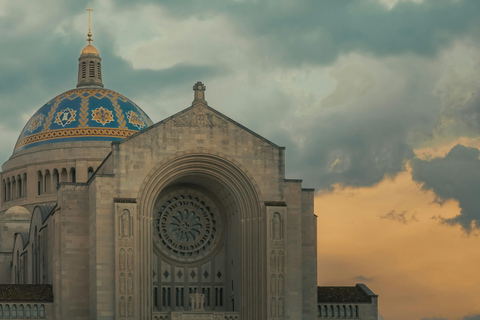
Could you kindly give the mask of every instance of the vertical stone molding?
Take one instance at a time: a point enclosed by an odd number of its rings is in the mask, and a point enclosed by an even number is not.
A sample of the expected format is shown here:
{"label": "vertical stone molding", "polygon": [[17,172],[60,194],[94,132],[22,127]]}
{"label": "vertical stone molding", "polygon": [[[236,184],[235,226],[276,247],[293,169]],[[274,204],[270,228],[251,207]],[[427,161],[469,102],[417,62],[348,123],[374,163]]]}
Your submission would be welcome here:
{"label": "vertical stone molding", "polygon": [[268,319],[273,320],[284,320],[285,291],[285,281],[284,277],[285,267],[284,268],[285,258],[284,254],[285,250],[285,229],[287,213],[287,207],[283,205],[272,205],[266,203],[267,230],[266,237],[268,239],[267,244],[267,252],[269,256],[267,257],[270,261],[268,269],[269,293],[269,315]]}
{"label": "vertical stone molding", "polygon": [[116,279],[116,309],[117,319],[127,320],[131,320],[135,319],[135,279],[134,256],[134,251],[135,245],[134,234],[136,219],[136,203],[124,203],[116,200],[115,207],[115,235]]}

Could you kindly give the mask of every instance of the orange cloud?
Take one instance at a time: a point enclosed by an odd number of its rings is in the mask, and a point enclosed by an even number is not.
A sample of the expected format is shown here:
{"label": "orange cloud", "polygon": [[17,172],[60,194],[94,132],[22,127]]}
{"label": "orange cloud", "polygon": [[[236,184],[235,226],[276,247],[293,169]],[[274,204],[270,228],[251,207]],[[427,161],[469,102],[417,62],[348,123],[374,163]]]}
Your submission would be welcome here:
{"label": "orange cloud", "polygon": [[435,193],[422,191],[420,186],[411,180],[411,175],[408,170],[392,180],[385,180],[373,188],[342,188],[338,185],[332,193],[320,193],[315,199],[315,210],[318,217],[318,285],[352,285],[363,280],[379,297],[379,311],[387,320],[403,320],[420,319],[424,317],[444,317],[452,320],[459,319],[468,314],[480,314],[478,286],[480,282],[480,273],[478,273],[480,240],[478,235],[467,236],[460,228],[442,224],[436,217],[451,218],[459,214],[460,210],[456,201],[448,201],[441,206],[435,202]]}

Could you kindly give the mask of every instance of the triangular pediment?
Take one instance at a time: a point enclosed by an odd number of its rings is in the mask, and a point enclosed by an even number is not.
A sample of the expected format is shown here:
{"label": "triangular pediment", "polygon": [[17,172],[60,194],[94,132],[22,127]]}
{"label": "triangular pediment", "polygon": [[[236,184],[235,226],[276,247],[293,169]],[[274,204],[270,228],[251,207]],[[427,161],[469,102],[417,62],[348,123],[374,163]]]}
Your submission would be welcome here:
{"label": "triangular pediment", "polygon": [[170,122],[171,122],[172,127],[197,128],[206,128],[224,130],[230,125],[232,125],[259,139],[273,147],[282,149],[284,148],[279,146],[244,126],[207,105],[205,102],[194,102],[193,105],[137,133],[121,141],[120,143],[133,139],[137,136],[145,134],[151,130],[153,130],[157,127],[162,126]]}

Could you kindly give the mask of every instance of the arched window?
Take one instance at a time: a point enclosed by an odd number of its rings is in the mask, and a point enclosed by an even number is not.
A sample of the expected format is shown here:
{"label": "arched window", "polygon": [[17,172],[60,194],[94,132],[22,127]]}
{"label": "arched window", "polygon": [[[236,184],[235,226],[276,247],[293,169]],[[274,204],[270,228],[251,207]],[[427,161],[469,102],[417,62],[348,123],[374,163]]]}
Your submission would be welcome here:
{"label": "arched window", "polygon": [[101,79],[101,66],[100,62],[97,62],[97,77],[100,81]]}
{"label": "arched window", "polygon": [[95,76],[95,66],[93,61],[90,61],[89,64],[89,78],[94,78]]}
{"label": "arched window", "polygon": [[13,303],[11,310],[11,316],[12,318],[16,318],[17,316],[17,306],[14,304]]}
{"label": "arched window", "polygon": [[22,193],[23,188],[22,187],[22,179],[20,175],[18,175],[17,178],[17,189],[18,187],[17,192],[17,197],[20,198],[23,196]]}
{"label": "arched window", "polygon": [[0,318],[4,317],[3,316],[3,308],[1,304],[0,305]]}
{"label": "arched window", "polygon": [[317,307],[317,317],[322,317],[322,307],[323,306],[319,305]]}
{"label": "arched window", "polygon": [[340,309],[339,305],[338,304],[335,308],[334,312],[334,316],[337,317],[339,317]]}
{"label": "arched window", "polygon": [[57,169],[54,169],[53,172],[53,176],[52,178],[53,182],[53,186],[55,189],[55,191],[59,184],[59,174]]}
{"label": "arched window", "polygon": [[24,316],[24,307],[21,303],[21,305],[19,305],[18,312],[18,316],[19,318],[23,318]]}
{"label": "arched window", "polygon": [[346,317],[346,306],[344,305],[343,304],[340,315],[342,317]]}
{"label": "arched window", "polygon": [[323,310],[323,315],[324,317],[328,317],[328,306],[326,305],[324,305]]}
{"label": "arched window", "polygon": [[16,182],[15,177],[12,177],[12,200],[16,199],[17,198],[16,193]]}
{"label": "arched window", "polygon": [[68,176],[67,169],[65,168],[63,168],[61,174],[61,182],[68,182]]}
{"label": "arched window", "polygon": [[28,174],[24,173],[23,178],[23,190],[24,190],[22,194],[23,194],[23,197],[26,197],[27,195],[27,175]]}
{"label": "arched window", "polygon": [[333,305],[330,305],[329,309],[328,310],[328,317],[333,317],[334,312],[334,308]]}
{"label": "arched window", "polygon": [[44,187],[45,193],[51,193],[51,178],[50,171],[48,170],[46,170],[44,180]]}
{"label": "arched window", "polygon": [[88,179],[93,175],[94,171],[93,167],[89,167],[88,170]]}
{"label": "arched window", "polygon": [[38,307],[35,303],[35,305],[33,305],[32,312],[32,316],[34,317],[38,317]]}
{"label": "arched window", "polygon": [[81,67],[81,75],[82,79],[85,79],[86,77],[86,62],[82,62]]}
{"label": "arched window", "polygon": [[38,180],[37,184],[38,188],[38,195],[41,195],[43,192],[42,185],[43,187],[43,176],[41,171],[38,171]]}
{"label": "arched window", "polygon": [[10,178],[7,179],[6,197],[6,201],[12,200],[11,199],[11,185]]}
{"label": "arched window", "polygon": [[40,311],[39,316],[42,318],[46,317],[45,316],[45,305],[42,304],[40,307]]}
{"label": "arched window", "polygon": [[25,312],[25,317],[27,318],[31,317],[31,307],[28,303],[28,305],[26,305]]}
{"label": "arched window", "polygon": [[355,305],[354,314],[354,316],[356,319],[359,315],[358,309],[358,305]]}
{"label": "arched window", "polygon": [[10,316],[10,308],[8,304],[6,306],[5,304],[4,311],[4,316],[5,318],[9,318]]}
{"label": "arched window", "polygon": [[75,168],[72,167],[70,170],[70,176],[71,182],[74,182],[75,184],[76,180],[76,173]]}
{"label": "arched window", "polygon": [[348,318],[352,317],[352,313],[353,313],[351,304],[350,306],[348,306],[347,312],[347,316]]}
{"label": "arched window", "polygon": [[6,196],[7,192],[7,185],[5,180],[4,178],[2,186],[3,188],[3,194],[2,201],[5,202],[6,202],[7,198]]}

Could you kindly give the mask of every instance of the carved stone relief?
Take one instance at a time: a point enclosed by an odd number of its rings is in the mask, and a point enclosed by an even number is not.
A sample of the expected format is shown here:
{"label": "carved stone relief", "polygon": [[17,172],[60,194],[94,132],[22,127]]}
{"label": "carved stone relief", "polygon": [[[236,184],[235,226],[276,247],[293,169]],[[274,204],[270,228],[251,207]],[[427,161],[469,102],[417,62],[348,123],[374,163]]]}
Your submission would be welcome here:
{"label": "carved stone relief", "polygon": [[283,272],[284,266],[284,258],[283,251],[279,251],[278,254],[278,271]]}
{"label": "carved stone relief", "polygon": [[273,295],[276,291],[276,277],[273,273],[270,278],[270,291]]}
{"label": "carved stone relief", "polygon": [[125,313],[126,305],[125,297],[122,296],[120,299],[119,306],[119,310],[120,316],[125,316],[126,312]]}
{"label": "carved stone relief", "polygon": [[132,271],[133,269],[133,250],[130,248],[129,247],[127,254],[127,265],[128,271]]}
{"label": "carved stone relief", "polygon": [[134,312],[134,300],[132,296],[131,295],[128,299],[127,312],[128,316],[133,316]]}
{"label": "carved stone relief", "polygon": [[126,319],[126,317],[135,317],[134,312],[135,308],[134,303],[134,251],[133,252],[134,244],[134,229],[135,203],[116,203],[115,206],[116,217],[115,221],[116,235],[115,243],[116,249],[116,260],[117,270],[116,276],[117,280],[116,287],[116,298],[118,309],[118,315],[121,320]]}
{"label": "carved stone relief", "polygon": [[209,128],[218,127],[224,128],[227,126],[227,122],[212,112],[202,107],[198,107],[189,111],[188,112],[173,119],[174,126],[179,127],[211,127]]}
{"label": "carved stone relief", "polygon": [[121,248],[119,254],[119,269],[120,271],[124,271],[125,269],[125,249],[123,248]]}
{"label": "carved stone relief", "polygon": [[127,293],[129,294],[133,294],[133,274],[131,273],[128,274],[127,283]]}
{"label": "carved stone relief", "polygon": [[119,283],[119,290],[121,294],[125,294],[125,274],[123,273],[120,274]]}
{"label": "carved stone relief", "polygon": [[276,267],[276,254],[274,250],[272,250],[270,256],[270,263],[271,271],[275,271]]}
{"label": "carved stone relief", "polygon": [[271,299],[270,312],[272,317],[275,317],[276,315],[276,299],[272,297]]}

